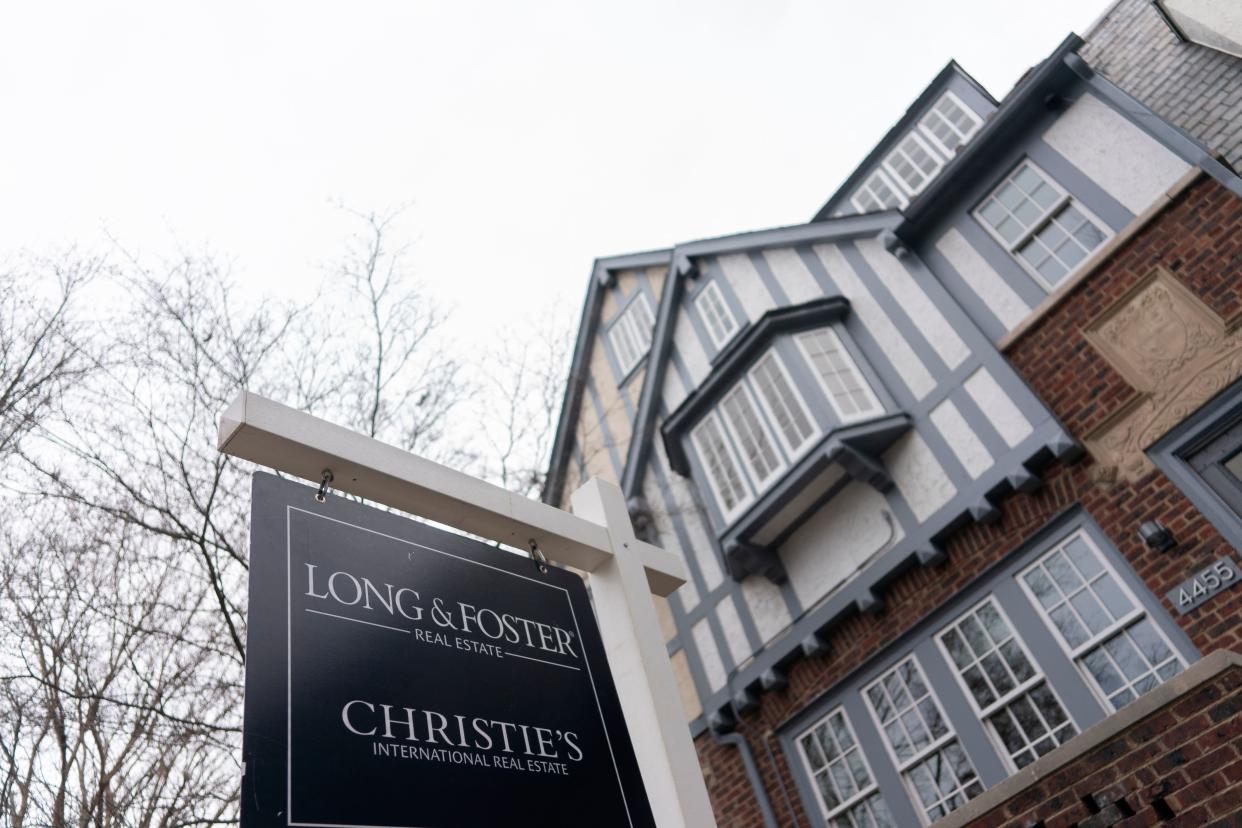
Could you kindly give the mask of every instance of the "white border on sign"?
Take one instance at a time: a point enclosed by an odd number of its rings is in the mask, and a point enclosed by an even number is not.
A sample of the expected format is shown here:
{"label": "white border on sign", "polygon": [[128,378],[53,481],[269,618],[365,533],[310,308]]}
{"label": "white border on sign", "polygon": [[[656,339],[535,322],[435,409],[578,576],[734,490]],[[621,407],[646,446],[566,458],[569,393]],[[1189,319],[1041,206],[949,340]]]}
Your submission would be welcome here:
{"label": "white border on sign", "polygon": [[[287,636],[286,647],[287,669],[287,695],[286,708],[287,728],[286,803],[287,825],[305,828],[419,828],[418,826],[362,825],[343,823],[322,823],[296,822],[292,820],[292,727],[291,630],[292,602],[290,593],[291,581],[291,513],[295,511],[354,528],[382,537],[482,567],[560,591],[564,594],[571,612],[579,642],[583,640],[569,592],[565,588],[428,546],[286,504],[286,566]],[[633,828],[633,822],[607,726],[602,710],[585,645],[582,653],[614,769],[628,823]]]}

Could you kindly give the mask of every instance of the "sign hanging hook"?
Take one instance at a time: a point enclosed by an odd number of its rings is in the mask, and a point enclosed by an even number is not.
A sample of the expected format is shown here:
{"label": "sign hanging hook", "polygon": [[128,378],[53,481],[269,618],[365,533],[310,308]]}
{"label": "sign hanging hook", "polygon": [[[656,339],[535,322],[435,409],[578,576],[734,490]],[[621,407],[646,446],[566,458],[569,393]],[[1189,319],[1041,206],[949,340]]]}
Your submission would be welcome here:
{"label": "sign hanging hook", "polygon": [[333,472],[329,469],[323,469],[321,482],[315,496],[316,501],[322,503],[326,501],[326,497],[329,489],[329,485],[334,479]]}
{"label": "sign hanging hook", "polygon": [[542,575],[548,573],[547,559],[545,555],[539,547],[535,539],[529,539],[529,545],[531,552],[531,558],[535,563],[538,570]]}

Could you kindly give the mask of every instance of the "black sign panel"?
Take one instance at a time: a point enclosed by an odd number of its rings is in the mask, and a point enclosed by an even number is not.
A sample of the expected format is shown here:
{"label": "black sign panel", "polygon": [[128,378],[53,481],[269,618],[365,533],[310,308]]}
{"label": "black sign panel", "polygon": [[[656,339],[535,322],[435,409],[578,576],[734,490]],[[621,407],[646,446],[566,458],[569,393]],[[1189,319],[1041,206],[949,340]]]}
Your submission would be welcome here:
{"label": "black sign panel", "polygon": [[256,473],[253,488],[242,826],[338,826],[342,828],[477,828],[481,826],[655,826],[582,579],[553,566],[543,575],[529,559],[334,496],[319,504],[311,487]]}

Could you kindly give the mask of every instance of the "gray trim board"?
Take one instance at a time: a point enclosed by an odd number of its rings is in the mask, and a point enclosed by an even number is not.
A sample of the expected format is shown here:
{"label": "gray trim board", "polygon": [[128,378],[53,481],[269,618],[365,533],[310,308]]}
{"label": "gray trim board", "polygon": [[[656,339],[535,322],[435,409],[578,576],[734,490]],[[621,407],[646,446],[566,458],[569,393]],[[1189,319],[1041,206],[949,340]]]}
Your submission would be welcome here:
{"label": "gray trim board", "polygon": [[619,478],[621,471],[621,461],[615,440],[611,433],[607,422],[605,410],[596,390],[593,379],[588,378],[586,382],[586,388],[598,421],[602,437],[605,443],[615,474]]}
{"label": "gray trim board", "polygon": [[1214,155],[1212,151],[1180,128],[1164,119],[1113,83],[1097,73],[1078,54],[1066,57],[1066,64],[1085,81],[1092,91],[1112,105],[1117,111],[1187,162],[1202,169],[1217,181],[1238,196],[1242,198],[1242,178]]}
{"label": "gray trim board", "polygon": [[[1047,298],[1048,292],[1041,284],[1037,282],[999,242],[987,232],[969,210],[961,214],[960,220],[952,224],[971,246],[985,261],[1019,296],[1032,310]],[[999,175],[987,183],[989,191],[1000,179]],[[934,251],[934,239],[926,247]],[[1019,162],[1015,162],[1005,170],[1011,169]]]}
{"label": "gray trim board", "polygon": [[1031,140],[1026,146],[1027,157],[1048,174],[1076,200],[1095,216],[1104,222],[1111,235],[1121,231],[1134,219],[1135,215],[1079,168],[1039,137]]}
{"label": "gray trim board", "polygon": [[905,304],[891,294],[854,244],[846,242],[837,246],[859,280],[871,296],[906,339],[930,373],[939,381],[951,370],[928,338],[918,320],[911,315]]}
{"label": "gray trim board", "polygon": [[1157,466],[1209,521],[1235,549],[1242,550],[1242,519],[1195,470],[1188,461],[1191,456],[1230,427],[1242,421],[1242,379],[1228,387],[1156,442],[1147,452]]}
{"label": "gray trim board", "polygon": [[604,291],[608,285],[611,272],[632,268],[646,268],[668,263],[671,250],[657,250],[597,259],[592,267],[592,274],[584,301],[564,396],[550,455],[548,472],[541,496],[542,501],[556,505],[562,500],[566,469],[570,454],[569,448],[574,439],[584,391],[584,382],[589,370],[591,349],[599,328],[599,313]]}
{"label": "gray trim board", "polygon": [[766,258],[761,251],[751,250],[748,255],[753,267],[759,275],[766,288],[778,306],[785,306],[793,304],[775,276]]}

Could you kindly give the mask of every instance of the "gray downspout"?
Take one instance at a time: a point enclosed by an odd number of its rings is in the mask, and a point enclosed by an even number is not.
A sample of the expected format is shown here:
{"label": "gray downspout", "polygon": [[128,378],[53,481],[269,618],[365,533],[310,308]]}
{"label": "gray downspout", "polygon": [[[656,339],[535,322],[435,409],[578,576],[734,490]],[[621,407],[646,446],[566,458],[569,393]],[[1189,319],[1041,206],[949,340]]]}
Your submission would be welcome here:
{"label": "gray downspout", "polygon": [[715,738],[718,743],[732,745],[737,748],[741,756],[749,781],[760,807],[766,828],[779,828],[750,747],[745,738],[737,732],[725,734],[717,734]]}

